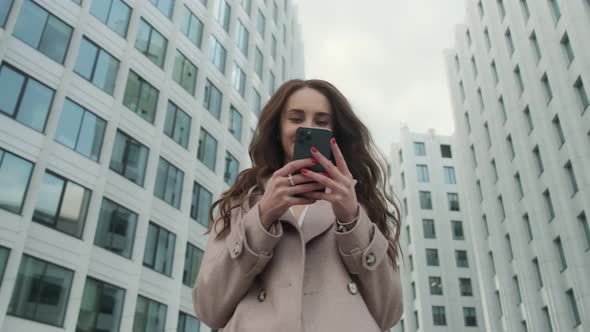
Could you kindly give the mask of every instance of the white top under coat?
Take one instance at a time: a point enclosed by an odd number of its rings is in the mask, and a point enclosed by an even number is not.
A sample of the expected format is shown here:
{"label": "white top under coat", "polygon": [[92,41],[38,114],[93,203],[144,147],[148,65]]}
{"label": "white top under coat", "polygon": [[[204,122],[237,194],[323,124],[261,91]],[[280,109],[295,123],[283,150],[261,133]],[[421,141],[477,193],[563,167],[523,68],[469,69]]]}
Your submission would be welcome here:
{"label": "white top under coat", "polygon": [[[303,211],[302,211],[298,221],[298,225],[301,227],[307,211],[309,206],[310,205],[306,205]],[[292,208],[290,206],[289,210],[294,217],[295,217],[295,214]]]}

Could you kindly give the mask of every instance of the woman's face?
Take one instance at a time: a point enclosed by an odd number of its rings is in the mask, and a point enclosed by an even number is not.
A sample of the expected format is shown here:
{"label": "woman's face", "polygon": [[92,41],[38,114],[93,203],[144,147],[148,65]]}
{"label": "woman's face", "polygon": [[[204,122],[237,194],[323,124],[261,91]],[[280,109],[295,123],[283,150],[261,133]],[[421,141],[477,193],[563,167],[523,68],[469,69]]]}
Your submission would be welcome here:
{"label": "woman's face", "polygon": [[328,99],[318,91],[312,88],[304,87],[293,93],[288,99],[281,115],[280,121],[281,143],[285,157],[285,164],[293,160],[293,154],[296,130],[300,127],[309,127],[324,128],[333,130],[333,123],[332,110]]}

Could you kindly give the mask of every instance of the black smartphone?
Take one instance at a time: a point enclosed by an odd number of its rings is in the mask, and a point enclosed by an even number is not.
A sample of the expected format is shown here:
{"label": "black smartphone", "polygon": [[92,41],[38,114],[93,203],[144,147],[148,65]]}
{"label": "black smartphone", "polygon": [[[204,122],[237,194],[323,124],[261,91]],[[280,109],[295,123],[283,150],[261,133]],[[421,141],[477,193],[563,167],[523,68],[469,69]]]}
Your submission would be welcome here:
{"label": "black smartphone", "polygon": [[[316,128],[299,127],[296,131],[293,159],[297,160],[301,159],[312,158],[311,148],[314,147],[325,157],[329,160],[332,160],[332,151],[330,145],[330,141],[333,136],[332,131],[328,129]],[[315,172],[326,172],[322,165],[319,162],[307,168]]]}

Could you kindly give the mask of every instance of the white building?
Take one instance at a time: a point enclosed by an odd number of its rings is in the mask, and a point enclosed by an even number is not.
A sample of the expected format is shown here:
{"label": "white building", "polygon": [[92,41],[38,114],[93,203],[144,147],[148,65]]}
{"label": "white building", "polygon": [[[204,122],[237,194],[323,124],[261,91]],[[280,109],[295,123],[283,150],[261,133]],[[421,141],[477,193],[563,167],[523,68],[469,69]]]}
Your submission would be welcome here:
{"label": "white building", "polygon": [[402,320],[392,331],[484,331],[483,316],[477,274],[475,269],[472,238],[470,230],[473,220],[468,217],[463,206],[466,199],[456,175],[457,159],[455,153],[455,144],[450,137],[436,135],[432,129],[426,134],[411,133],[406,125],[401,129],[400,142],[393,145],[390,160],[391,175],[390,180],[395,195],[401,203],[402,215],[402,230],[400,241],[404,256],[404,262],[400,267],[404,297],[404,312]]}
{"label": "white building", "polygon": [[302,45],[294,4],[286,0],[0,0],[0,331],[155,331],[199,331],[191,300],[191,291],[206,240],[207,211],[212,201],[233,182],[239,170],[249,166],[247,150],[261,105],[283,80],[303,76]]}
{"label": "white building", "polygon": [[466,24],[457,28],[455,49],[445,52],[453,104],[456,130],[457,171],[467,218],[472,221],[471,234],[475,248],[475,260],[482,294],[486,331],[588,331],[590,327],[590,232],[587,225],[590,208],[590,122],[588,94],[590,83],[590,2],[567,0],[475,1],[468,1]]}

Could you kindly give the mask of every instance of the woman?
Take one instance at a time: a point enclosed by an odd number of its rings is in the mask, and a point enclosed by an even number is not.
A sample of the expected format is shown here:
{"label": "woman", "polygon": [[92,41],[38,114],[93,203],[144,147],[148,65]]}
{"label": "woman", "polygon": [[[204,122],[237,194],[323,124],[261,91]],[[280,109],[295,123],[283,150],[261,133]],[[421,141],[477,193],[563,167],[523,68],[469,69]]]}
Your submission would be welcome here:
{"label": "woman", "polygon": [[[400,223],[397,206],[385,193],[383,167],[377,163],[370,133],[353,112],[346,98],[330,83],[319,80],[293,80],[285,83],[278,89],[261,112],[258,125],[249,150],[253,166],[241,172],[233,186],[211,207],[209,220],[213,220],[213,209],[218,208],[220,216],[208,225],[210,234],[193,293],[193,301],[198,318],[211,327],[222,328],[224,332],[298,331],[315,332],[370,332],[387,330],[398,321],[402,313],[402,293],[397,265]],[[318,127],[332,130],[334,137],[331,143],[335,164],[312,148],[313,158],[292,161],[295,133],[298,127]],[[306,168],[318,162],[327,170],[327,174],[318,174]],[[386,208],[389,202],[396,209],[395,215]]]}

